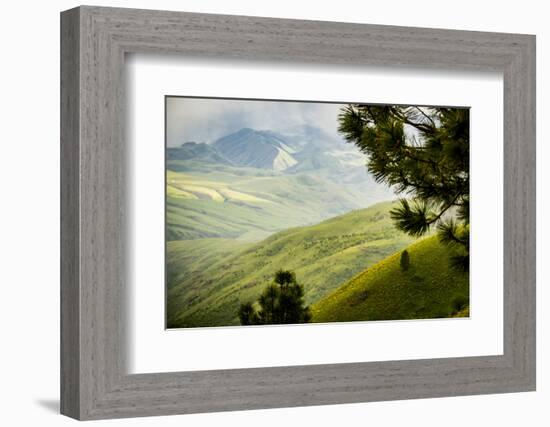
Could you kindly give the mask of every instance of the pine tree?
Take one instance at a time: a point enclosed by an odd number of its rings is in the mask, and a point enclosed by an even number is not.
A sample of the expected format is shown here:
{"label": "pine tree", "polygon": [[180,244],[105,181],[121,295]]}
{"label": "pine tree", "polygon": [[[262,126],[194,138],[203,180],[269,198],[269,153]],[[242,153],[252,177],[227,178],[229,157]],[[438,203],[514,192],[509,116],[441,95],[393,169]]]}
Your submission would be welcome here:
{"label": "pine tree", "polygon": [[238,313],[241,325],[252,325],[258,323],[258,318],[253,306],[252,303],[245,303],[240,305],[239,313]]}
{"label": "pine tree", "polygon": [[353,104],[343,108],[339,116],[339,131],[349,143],[354,143],[367,157],[367,168],[377,181],[386,183],[405,196],[400,199],[400,205],[391,211],[391,216],[399,229],[413,236],[423,236],[433,227],[437,228],[440,241],[456,248],[451,259],[453,265],[465,271],[469,269],[469,110],[464,108],[384,106]]}
{"label": "pine tree", "polygon": [[400,266],[402,270],[402,271],[406,271],[409,269],[410,263],[410,258],[409,254],[407,250],[405,250],[401,253],[400,262]]}
{"label": "pine tree", "polygon": [[311,318],[309,307],[305,306],[303,287],[296,280],[295,274],[290,271],[280,270],[275,273],[274,281],[266,287],[260,296],[257,303],[259,307],[257,311],[251,302],[241,304],[239,311],[239,318],[242,325],[308,323]]}

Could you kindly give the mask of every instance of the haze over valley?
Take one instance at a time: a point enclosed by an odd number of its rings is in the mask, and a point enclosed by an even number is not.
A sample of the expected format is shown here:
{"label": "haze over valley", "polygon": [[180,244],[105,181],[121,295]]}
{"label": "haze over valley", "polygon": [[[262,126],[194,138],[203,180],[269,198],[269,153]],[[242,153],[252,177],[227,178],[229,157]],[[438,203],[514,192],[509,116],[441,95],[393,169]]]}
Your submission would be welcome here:
{"label": "haze over valley", "polygon": [[294,134],[287,135],[270,130],[240,129],[210,142],[185,141],[178,146],[167,148],[167,240],[176,240],[209,237],[224,237],[257,240],[282,229],[316,223],[324,219],[394,198],[393,194],[386,186],[378,184],[369,176],[364,165],[364,156],[351,146],[317,128],[304,126],[294,129]]}

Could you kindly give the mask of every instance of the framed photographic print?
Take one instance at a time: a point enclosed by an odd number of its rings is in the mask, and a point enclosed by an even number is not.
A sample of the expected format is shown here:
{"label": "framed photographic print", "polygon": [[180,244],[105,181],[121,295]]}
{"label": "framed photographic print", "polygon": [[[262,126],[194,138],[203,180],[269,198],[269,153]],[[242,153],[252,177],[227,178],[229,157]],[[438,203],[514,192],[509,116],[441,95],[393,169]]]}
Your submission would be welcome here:
{"label": "framed photographic print", "polygon": [[94,7],[84,6],[61,13],[62,59],[62,221],[61,391],[62,413],[80,420],[523,391],[535,389],[535,40],[533,36]]}
{"label": "framed photographic print", "polygon": [[166,96],[166,328],[319,323],[353,321],[425,319],[469,316],[469,109],[463,108],[174,97]]}

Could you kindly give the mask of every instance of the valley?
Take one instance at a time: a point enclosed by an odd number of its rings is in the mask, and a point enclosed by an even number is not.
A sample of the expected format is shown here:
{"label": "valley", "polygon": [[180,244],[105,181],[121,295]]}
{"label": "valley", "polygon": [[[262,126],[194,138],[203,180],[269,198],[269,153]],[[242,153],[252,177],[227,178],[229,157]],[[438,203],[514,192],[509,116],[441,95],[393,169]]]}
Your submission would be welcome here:
{"label": "valley", "polygon": [[[394,194],[386,188],[378,185],[369,177],[362,162],[360,154],[340,143],[321,140],[306,144],[284,140],[282,136],[270,131],[254,131],[250,129],[244,129],[220,139],[212,144],[190,142],[167,149],[166,180],[167,240],[185,240],[201,238],[229,238],[250,241],[259,240],[275,232],[292,227],[314,224],[331,217],[368,206],[380,201],[392,199]],[[285,152],[285,168],[281,171],[281,152]]]}
{"label": "valley", "polygon": [[353,276],[407,246],[413,239],[395,229],[389,216],[392,202],[385,202],[326,220],[316,225],[292,228],[274,234],[259,242],[253,243],[217,238],[211,238],[168,242],[167,250],[168,284],[168,327],[187,327],[238,325],[237,310],[241,302],[253,300],[258,296],[277,270],[282,268],[294,271],[299,281],[305,287],[305,297],[308,304],[316,302]]}
{"label": "valley", "polygon": [[[336,141],[324,139],[305,142],[301,139],[291,140],[273,132],[243,129],[209,144],[190,142],[168,149],[166,166],[167,326],[171,328],[239,325],[238,310],[241,303],[256,300],[278,269],[292,270],[304,289],[305,302],[312,306],[313,322],[461,316],[454,308],[467,294],[467,275],[460,276],[449,267],[447,251],[433,236],[419,241],[398,230],[390,217],[390,210],[396,206],[391,190],[375,183],[365,170],[361,154]],[[414,265],[410,272],[402,272],[397,265],[399,253],[409,245]],[[454,277],[452,286],[440,286],[447,280]]]}

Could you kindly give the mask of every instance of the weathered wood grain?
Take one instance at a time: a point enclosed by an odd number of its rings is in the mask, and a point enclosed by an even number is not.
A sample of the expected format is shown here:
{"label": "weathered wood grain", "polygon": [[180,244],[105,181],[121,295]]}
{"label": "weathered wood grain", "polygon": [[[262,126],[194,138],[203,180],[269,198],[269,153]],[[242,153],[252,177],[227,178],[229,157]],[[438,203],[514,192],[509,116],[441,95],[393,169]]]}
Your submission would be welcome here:
{"label": "weathered wood grain", "polygon": [[61,177],[61,251],[61,337],[60,341],[61,367],[60,372],[61,400],[61,412],[72,417],[80,417],[80,329],[79,311],[80,291],[79,268],[80,264],[79,253],[80,240],[79,235],[79,181],[79,130],[80,122],[79,117],[80,91],[79,72],[80,66],[79,31],[79,11],[75,9],[67,12],[61,22],[61,109],[60,113],[61,121],[60,135],[61,139],[60,162],[62,166]]}

